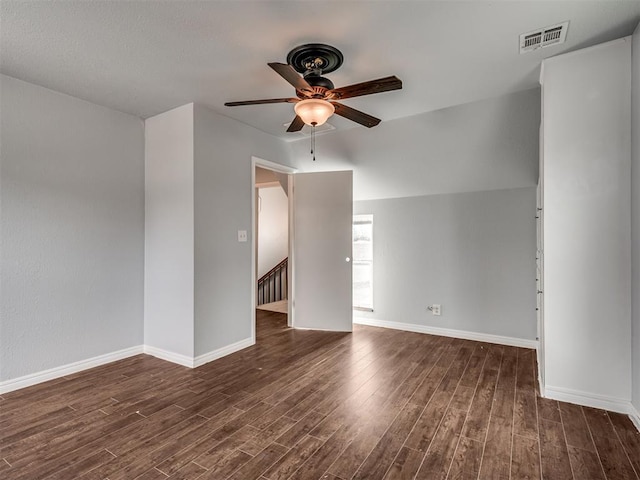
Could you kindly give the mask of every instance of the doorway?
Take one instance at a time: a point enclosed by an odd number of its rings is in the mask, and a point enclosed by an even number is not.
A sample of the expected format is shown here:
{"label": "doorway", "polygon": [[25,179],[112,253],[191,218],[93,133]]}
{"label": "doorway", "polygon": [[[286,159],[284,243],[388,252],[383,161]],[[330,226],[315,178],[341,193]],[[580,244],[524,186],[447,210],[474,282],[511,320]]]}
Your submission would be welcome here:
{"label": "doorway", "polygon": [[291,168],[253,157],[252,162],[252,291],[252,335],[255,342],[258,266],[256,249],[257,245],[257,232],[258,196],[255,189],[257,167],[285,175],[288,188],[288,222],[287,313],[287,326],[299,329],[324,330],[344,332],[351,332],[353,323],[352,281],[351,257],[352,253],[353,189],[353,172],[349,170],[300,173]]}
{"label": "doorway", "polygon": [[288,314],[288,296],[289,220],[288,189],[288,176],[256,165],[255,179],[256,199],[256,254],[257,288],[256,301],[258,310]]}
{"label": "doorway", "polygon": [[289,186],[291,182],[289,176],[294,173],[294,169],[258,158],[252,157],[252,224],[253,228],[252,243],[252,297],[253,301],[252,316],[252,335],[255,342],[256,332],[257,311],[263,316],[274,311],[273,317],[282,314],[286,315],[286,324],[291,328],[291,314],[292,292],[291,284],[292,272],[290,249],[291,249],[290,206]]}

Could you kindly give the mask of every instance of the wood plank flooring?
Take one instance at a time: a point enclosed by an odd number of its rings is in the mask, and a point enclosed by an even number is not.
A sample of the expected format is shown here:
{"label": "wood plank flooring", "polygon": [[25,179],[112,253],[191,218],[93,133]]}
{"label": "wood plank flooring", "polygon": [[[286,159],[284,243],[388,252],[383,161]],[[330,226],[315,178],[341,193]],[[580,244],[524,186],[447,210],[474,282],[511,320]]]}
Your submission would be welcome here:
{"label": "wood plank flooring", "polygon": [[87,480],[228,479],[238,480],[459,479],[637,479],[640,472],[640,435],[624,415],[541,399],[536,395],[535,352],[531,350],[356,325],[353,334],[288,330],[285,315],[258,311],[257,345],[193,370],[142,355],[0,396],[0,478],[12,480],[69,479]]}

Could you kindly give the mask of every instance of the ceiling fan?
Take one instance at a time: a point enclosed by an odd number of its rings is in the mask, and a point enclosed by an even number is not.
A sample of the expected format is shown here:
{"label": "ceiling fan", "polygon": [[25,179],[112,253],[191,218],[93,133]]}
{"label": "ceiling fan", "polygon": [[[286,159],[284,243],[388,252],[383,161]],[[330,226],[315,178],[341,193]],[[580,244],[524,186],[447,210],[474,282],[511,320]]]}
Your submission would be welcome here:
{"label": "ceiling fan", "polygon": [[382,120],[338,102],[338,100],[402,89],[402,81],[394,76],[387,77],[338,88],[327,78],[321,75],[333,72],[343,64],[343,54],[334,47],[323,44],[306,44],[296,47],[288,53],[286,64],[274,62],[267,64],[295,88],[297,98],[282,98],[227,102],[225,106],[239,106],[278,103],[293,103],[296,115],[286,132],[296,132],[301,130],[305,124],[315,127],[323,124],[334,113],[369,128],[378,125]]}

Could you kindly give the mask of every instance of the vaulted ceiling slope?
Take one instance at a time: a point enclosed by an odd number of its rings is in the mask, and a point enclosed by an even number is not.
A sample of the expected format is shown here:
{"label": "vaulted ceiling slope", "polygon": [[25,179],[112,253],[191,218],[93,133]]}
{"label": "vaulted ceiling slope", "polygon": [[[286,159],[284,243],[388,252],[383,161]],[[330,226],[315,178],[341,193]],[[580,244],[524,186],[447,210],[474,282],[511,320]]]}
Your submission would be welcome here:
{"label": "vaulted ceiling slope", "polygon": [[[344,53],[345,61],[341,69],[329,75],[336,85],[345,85],[395,74],[404,81],[404,90],[354,99],[344,102],[387,121],[536,87],[540,62],[544,58],[631,34],[640,19],[640,1],[475,1],[471,2],[361,1],[170,1],[162,2],[64,1],[22,1],[4,0],[0,3],[1,25],[0,72],[45,87],[144,118],[193,101],[204,105],[215,111],[285,139],[300,138],[284,132],[283,124],[292,121],[292,105],[285,104],[230,108],[222,106],[225,101],[290,96],[293,89],[268,67],[266,62],[284,62],[288,50],[303,43],[318,42],[334,45]],[[567,43],[520,56],[517,37],[523,32],[569,20]],[[335,117],[330,120],[337,129],[355,128],[353,123]]]}

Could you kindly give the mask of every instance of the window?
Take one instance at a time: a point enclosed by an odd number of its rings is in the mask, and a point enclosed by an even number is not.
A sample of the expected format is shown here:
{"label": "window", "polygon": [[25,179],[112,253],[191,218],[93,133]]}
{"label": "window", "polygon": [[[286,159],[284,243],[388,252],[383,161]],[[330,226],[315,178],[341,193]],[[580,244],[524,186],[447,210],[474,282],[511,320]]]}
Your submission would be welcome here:
{"label": "window", "polygon": [[353,224],[353,306],[357,309],[368,310],[373,311],[373,215],[370,214],[366,215],[354,215]]}

